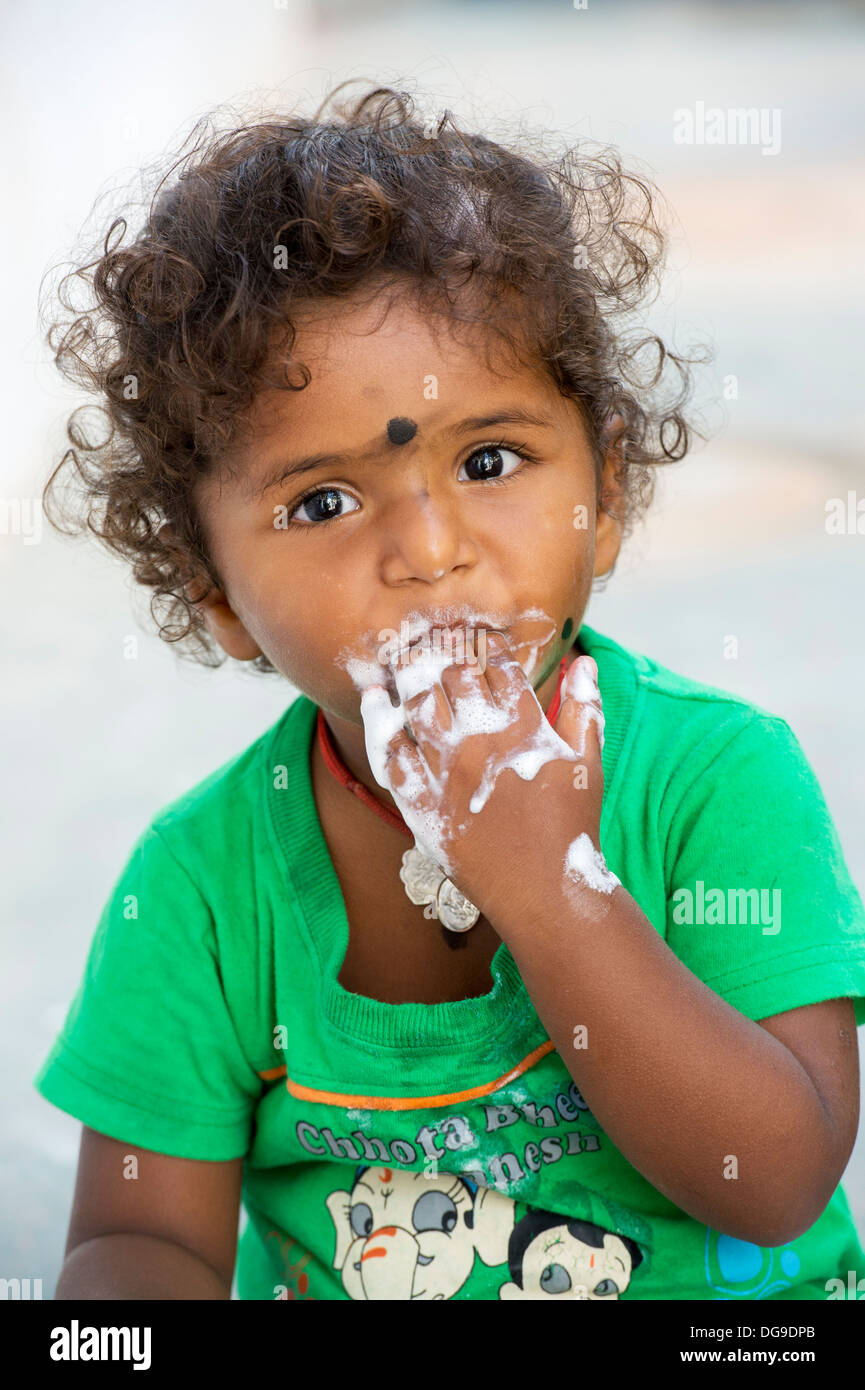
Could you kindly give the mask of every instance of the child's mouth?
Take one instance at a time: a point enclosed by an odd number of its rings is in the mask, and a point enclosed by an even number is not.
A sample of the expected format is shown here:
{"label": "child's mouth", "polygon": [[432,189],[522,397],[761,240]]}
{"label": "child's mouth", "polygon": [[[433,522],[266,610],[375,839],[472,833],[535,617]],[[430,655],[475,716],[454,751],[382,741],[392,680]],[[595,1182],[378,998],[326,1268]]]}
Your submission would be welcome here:
{"label": "child's mouth", "polygon": [[452,656],[455,661],[466,660],[479,660],[484,654],[487,634],[492,631],[507,632],[503,627],[495,628],[488,624],[475,624],[470,627],[440,622],[431,625],[427,630],[412,637],[397,653],[397,662],[425,650]]}
{"label": "child's mouth", "polygon": [[383,667],[384,677],[382,683],[387,690],[393,704],[398,704],[401,698],[396,686],[395,670],[409,671],[427,656],[432,662],[433,667],[460,664],[484,665],[486,656],[486,637],[491,630],[506,633],[505,627],[479,623],[466,627],[456,623],[436,622],[406,642]]}

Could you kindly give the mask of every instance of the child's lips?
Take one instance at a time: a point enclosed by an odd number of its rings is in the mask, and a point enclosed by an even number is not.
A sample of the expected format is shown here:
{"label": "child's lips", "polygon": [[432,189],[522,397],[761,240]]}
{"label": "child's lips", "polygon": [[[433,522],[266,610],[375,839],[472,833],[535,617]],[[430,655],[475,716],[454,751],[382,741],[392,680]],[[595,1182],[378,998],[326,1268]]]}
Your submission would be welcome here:
{"label": "child's lips", "polygon": [[462,649],[467,652],[476,649],[477,635],[481,632],[487,633],[494,631],[505,633],[506,629],[485,623],[476,623],[470,624],[437,622],[430,625],[428,629],[412,638],[403,650],[411,650],[417,646],[428,644],[434,633],[448,634],[454,637],[463,636]]}
{"label": "child's lips", "polygon": [[474,623],[469,626],[459,623],[434,622],[422,632],[410,639],[404,647],[400,648],[395,659],[390,659],[384,668],[385,678],[382,683],[394,699],[399,700],[393,671],[403,665],[411,665],[412,653],[425,646],[432,646],[433,650],[446,651],[443,639],[432,634],[449,634],[455,638],[464,633],[464,639],[461,645],[455,642],[452,648],[455,661],[480,659],[478,633],[499,632],[507,638],[506,627],[483,623]]}

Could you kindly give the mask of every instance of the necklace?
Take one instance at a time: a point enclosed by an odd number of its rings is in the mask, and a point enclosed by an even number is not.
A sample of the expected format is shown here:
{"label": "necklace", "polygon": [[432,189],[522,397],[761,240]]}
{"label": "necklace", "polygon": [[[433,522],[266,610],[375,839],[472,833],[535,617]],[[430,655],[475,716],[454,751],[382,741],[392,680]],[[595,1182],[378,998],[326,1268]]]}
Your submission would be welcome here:
{"label": "necklace", "polygon": [[[445,939],[451,946],[467,945],[464,934],[474,926],[480,915],[479,909],[465,897],[435,862],[421,852],[416,843],[403,854],[400,876],[410,901],[424,908],[424,917],[440,921]],[[414,839],[412,832],[398,812],[385,805],[354,777],[342,761],[333,744],[321,708],[317,715],[317,731],[320,748],[326,765],[331,773],[377,815],[397,829]],[[556,691],[545,717],[553,725],[561,705],[561,686],[568,656],[562,658]]]}

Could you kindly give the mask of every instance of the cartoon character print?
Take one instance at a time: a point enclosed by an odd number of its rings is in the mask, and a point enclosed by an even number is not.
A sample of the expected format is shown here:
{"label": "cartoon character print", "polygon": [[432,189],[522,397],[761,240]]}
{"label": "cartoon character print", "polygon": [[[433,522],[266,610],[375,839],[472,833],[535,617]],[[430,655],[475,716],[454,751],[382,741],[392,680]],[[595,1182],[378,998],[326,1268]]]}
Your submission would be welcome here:
{"label": "cartoon character print", "polygon": [[552,1297],[597,1301],[616,1299],[628,1287],[632,1272],[644,1258],[636,1242],[589,1222],[564,1218],[559,1214],[533,1209],[516,1224],[514,1200],[461,1174],[420,1172],[360,1165],[350,1191],[337,1189],[325,1200],[337,1235],[333,1265],[341,1274],[344,1289],[352,1300],[441,1300],[452,1298],[464,1285],[473,1271],[476,1254],[488,1268],[507,1263],[511,1278],[499,1290],[500,1299],[546,1299]]}
{"label": "cartoon character print", "polygon": [[628,1287],[632,1273],[644,1258],[637,1243],[628,1237],[616,1235],[595,1224],[577,1219],[571,1220],[554,1213],[533,1209],[515,1227],[509,1240],[508,1259],[512,1282],[502,1285],[498,1296],[503,1300],[538,1300],[556,1298],[563,1300],[615,1301]]}
{"label": "cartoon character print", "polygon": [[344,1288],[352,1300],[442,1300],[452,1297],[465,1283],[473,1268],[476,1254],[488,1267],[504,1263],[515,1218],[512,1200],[463,1176],[444,1172],[434,1175],[385,1167],[359,1166],[351,1190],[336,1190],[325,1201],[337,1232],[333,1267],[340,1270]]}
{"label": "cartoon character print", "polygon": [[713,1301],[724,1301],[750,1299],[763,1300],[779,1295],[782,1291],[791,1287],[801,1268],[801,1259],[793,1246],[764,1248],[708,1228],[706,1232],[705,1255],[705,1273],[708,1284],[714,1290]]}

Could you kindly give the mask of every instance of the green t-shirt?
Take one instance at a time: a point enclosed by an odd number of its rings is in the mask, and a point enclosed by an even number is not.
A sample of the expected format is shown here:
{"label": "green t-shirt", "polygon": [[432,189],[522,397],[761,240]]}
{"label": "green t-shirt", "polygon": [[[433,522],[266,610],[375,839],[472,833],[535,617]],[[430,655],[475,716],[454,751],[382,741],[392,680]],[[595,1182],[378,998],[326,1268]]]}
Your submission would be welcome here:
{"label": "green t-shirt", "polygon": [[[201,1161],[245,1157],[243,1199],[249,1218],[239,1244],[237,1278],[241,1299],[826,1299],[828,1280],[865,1268],[865,1257],[841,1186],[807,1233],[781,1247],[761,1248],[698,1223],[651,1186],[604,1134],[549,1039],[504,942],[495,953],[489,994],[453,1002],[389,1004],[349,992],[337,981],[349,937],[344,901],[316,812],[309,769],[317,706],[302,694],[251,747],[157,814],[137,842],[106,904],[68,1020],[34,1082],[41,1095],[90,1127],[131,1145]],[[857,1025],[865,1021],[865,916],[814,773],[786,723],[736,697],[693,683],[583,625],[578,645],[596,659],[606,720],[601,843],[609,865],[677,956],[705,984],[752,1021],[836,997],[854,997]],[[675,1123],[675,1096],[658,1124]]]}

